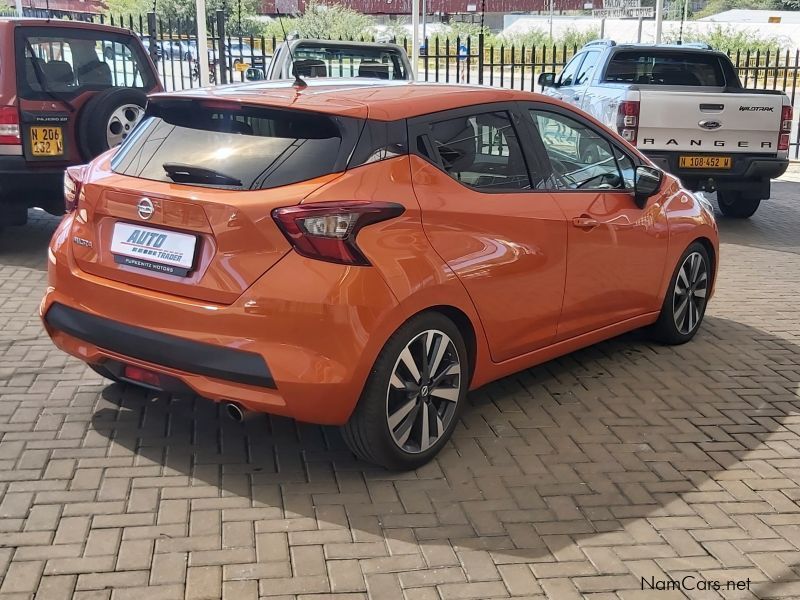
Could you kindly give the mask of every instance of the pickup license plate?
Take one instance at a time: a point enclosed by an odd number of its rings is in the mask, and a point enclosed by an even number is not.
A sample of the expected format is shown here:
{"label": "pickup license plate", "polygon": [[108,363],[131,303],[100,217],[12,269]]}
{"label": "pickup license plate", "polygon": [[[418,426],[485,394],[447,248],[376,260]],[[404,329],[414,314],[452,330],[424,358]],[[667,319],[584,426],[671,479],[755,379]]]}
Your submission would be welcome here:
{"label": "pickup license plate", "polygon": [[61,127],[53,126],[31,126],[29,132],[31,147],[31,154],[35,157],[57,157],[64,155],[63,136],[63,131]]}
{"label": "pickup license plate", "polygon": [[686,168],[711,169],[730,169],[732,166],[732,162],[731,157],[715,156],[680,156],[679,161],[679,168]]}
{"label": "pickup license plate", "polygon": [[111,244],[111,251],[117,263],[177,276],[186,276],[193,266],[197,236],[120,222],[115,224]]}

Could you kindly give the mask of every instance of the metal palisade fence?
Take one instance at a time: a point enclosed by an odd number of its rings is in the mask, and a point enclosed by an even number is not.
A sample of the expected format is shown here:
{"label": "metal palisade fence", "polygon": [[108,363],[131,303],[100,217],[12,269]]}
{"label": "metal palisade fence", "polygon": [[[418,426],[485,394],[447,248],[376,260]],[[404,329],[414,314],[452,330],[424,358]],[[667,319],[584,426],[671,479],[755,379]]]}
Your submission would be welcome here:
{"label": "metal palisade fence", "polygon": [[[580,48],[576,46],[556,45],[537,46],[489,44],[482,34],[464,39],[436,37],[426,39],[419,50],[418,79],[429,82],[467,83],[530,91],[540,91],[537,81],[539,73],[550,71],[558,72]],[[99,17],[102,22],[128,28],[139,34],[155,61],[166,90],[180,90],[200,86],[197,64],[197,31],[195,22],[163,21],[151,13],[145,15]],[[787,94],[794,109],[795,119],[792,136],[792,157],[800,159],[800,129],[798,125],[800,94],[796,94],[800,67],[800,49],[791,50],[776,48],[764,51],[743,49],[728,53],[745,87],[752,89],[781,90]],[[231,36],[226,31],[226,21],[221,10],[208,19],[207,30],[211,82],[217,84],[245,81],[246,66],[266,68],[281,40],[273,37],[255,36]],[[410,39],[397,40],[410,54]]]}

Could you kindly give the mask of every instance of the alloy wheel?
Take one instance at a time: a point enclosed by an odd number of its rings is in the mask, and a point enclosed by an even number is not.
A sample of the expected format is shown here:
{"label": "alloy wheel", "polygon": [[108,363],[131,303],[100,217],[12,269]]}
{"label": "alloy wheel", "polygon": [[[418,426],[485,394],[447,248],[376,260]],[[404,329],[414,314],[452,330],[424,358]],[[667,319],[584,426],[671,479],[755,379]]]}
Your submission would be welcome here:
{"label": "alloy wheel", "polygon": [[394,443],[403,451],[414,454],[426,451],[438,441],[450,425],[454,417],[464,381],[461,370],[461,359],[451,338],[442,331],[431,329],[422,332],[412,339],[401,352],[394,366],[387,391],[386,412],[387,423]]}
{"label": "alloy wheel", "polygon": [[676,327],[681,334],[688,335],[698,326],[702,317],[707,297],[708,281],[708,270],[705,258],[698,252],[692,252],[685,258],[678,272],[673,293],[673,316]]}
{"label": "alloy wheel", "polygon": [[115,147],[124,141],[141,119],[145,110],[140,106],[135,104],[126,104],[117,108],[111,115],[108,122],[107,131],[107,139],[109,148]]}

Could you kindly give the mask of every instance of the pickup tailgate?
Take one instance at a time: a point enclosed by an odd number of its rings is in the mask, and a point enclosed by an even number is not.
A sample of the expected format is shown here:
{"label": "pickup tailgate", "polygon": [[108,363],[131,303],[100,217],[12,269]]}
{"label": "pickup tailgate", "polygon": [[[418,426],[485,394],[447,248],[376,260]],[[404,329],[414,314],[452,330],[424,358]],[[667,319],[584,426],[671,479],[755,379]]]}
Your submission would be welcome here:
{"label": "pickup tailgate", "polygon": [[684,151],[699,153],[713,152],[727,154],[742,153],[777,154],[783,96],[778,94],[689,92],[666,90],[662,87],[647,89],[643,86],[640,90],[640,112],[638,138],[638,145],[641,150]]}

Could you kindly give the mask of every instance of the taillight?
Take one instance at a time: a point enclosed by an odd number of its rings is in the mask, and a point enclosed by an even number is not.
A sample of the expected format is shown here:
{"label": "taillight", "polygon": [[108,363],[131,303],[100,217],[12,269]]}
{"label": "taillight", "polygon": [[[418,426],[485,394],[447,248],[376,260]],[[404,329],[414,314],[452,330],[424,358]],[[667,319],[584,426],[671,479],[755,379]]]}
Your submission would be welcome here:
{"label": "taillight", "polygon": [[21,143],[19,119],[19,115],[16,107],[10,106],[6,107],[0,107],[0,145],[20,145]]}
{"label": "taillight", "polygon": [[64,199],[66,212],[69,213],[76,209],[83,194],[82,184],[88,165],[68,166],[64,174]]}
{"label": "taillight", "polygon": [[307,204],[275,209],[272,213],[273,218],[298,253],[306,257],[343,264],[358,265],[370,265],[356,244],[356,238],[358,231],[367,225],[387,220],[398,216],[404,212],[404,207],[400,204],[385,202],[355,201],[344,201]]}
{"label": "taillight", "polygon": [[632,144],[636,145],[638,131],[639,119],[639,113],[640,105],[639,101],[633,101],[629,100],[620,102],[618,106],[617,121],[617,131],[625,140]]}
{"label": "taillight", "polygon": [[788,151],[789,149],[793,115],[793,108],[790,104],[782,106],[780,131],[778,145],[778,151]]}

